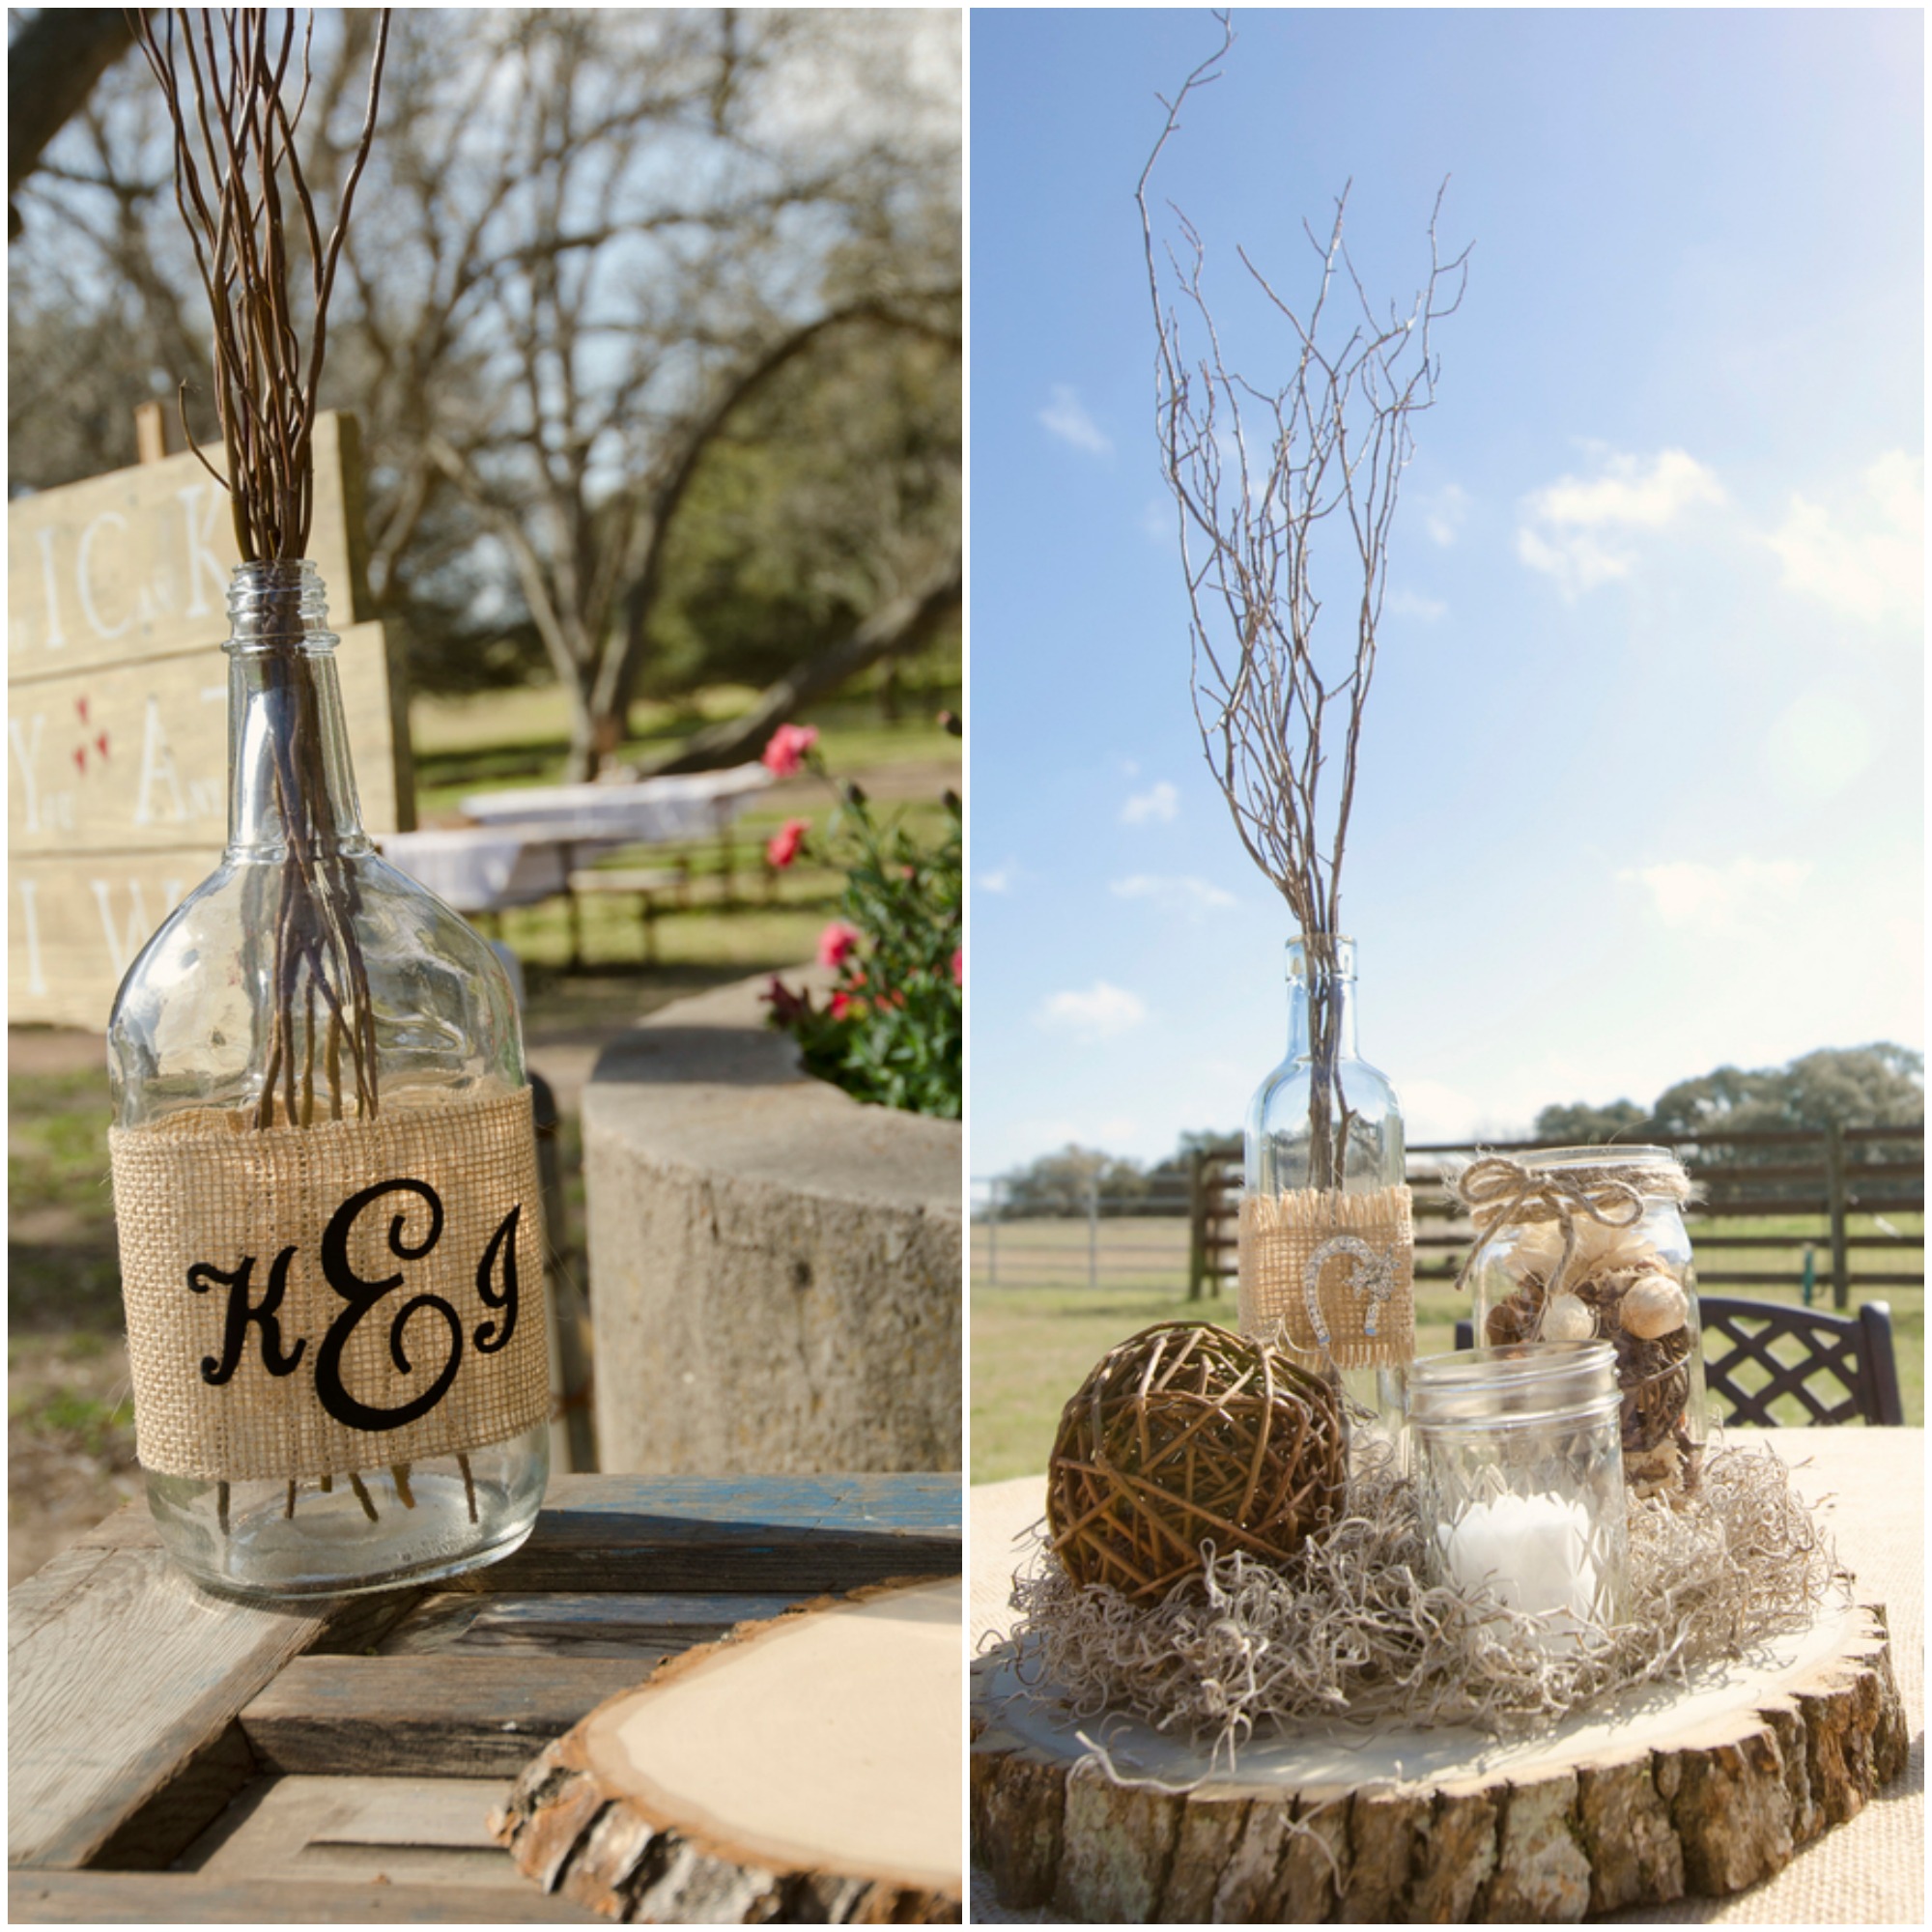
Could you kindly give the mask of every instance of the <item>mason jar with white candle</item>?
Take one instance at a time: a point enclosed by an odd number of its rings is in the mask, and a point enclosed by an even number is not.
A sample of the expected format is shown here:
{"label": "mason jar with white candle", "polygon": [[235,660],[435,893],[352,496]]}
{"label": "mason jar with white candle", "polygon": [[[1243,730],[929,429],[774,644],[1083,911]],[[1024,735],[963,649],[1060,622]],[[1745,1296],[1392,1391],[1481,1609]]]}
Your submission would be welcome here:
{"label": "mason jar with white candle", "polygon": [[1615,1353],[1606,1341],[1513,1344],[1417,1359],[1409,1371],[1408,1418],[1422,1527],[1434,1580],[1457,1585],[1535,1619],[1543,1641],[1552,1650],[1570,1649],[1621,1620],[1628,1595],[1628,1548]]}

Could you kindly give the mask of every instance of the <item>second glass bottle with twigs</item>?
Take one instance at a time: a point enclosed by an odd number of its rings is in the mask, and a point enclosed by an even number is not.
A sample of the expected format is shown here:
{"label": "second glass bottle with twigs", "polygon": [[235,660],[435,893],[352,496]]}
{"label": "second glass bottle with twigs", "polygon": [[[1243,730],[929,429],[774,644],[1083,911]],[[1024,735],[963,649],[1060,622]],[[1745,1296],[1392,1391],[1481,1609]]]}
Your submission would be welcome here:
{"label": "second glass bottle with twigs", "polygon": [[1289,1035],[1286,1055],[1255,1091],[1245,1122],[1242,1275],[1243,1326],[1252,1332],[1272,1321],[1279,1341],[1337,1374],[1359,1433],[1365,1424],[1394,1447],[1401,1442],[1405,1366],[1413,1349],[1405,1124],[1397,1093],[1385,1075],[1359,1055],[1357,1036],[1355,945],[1346,936],[1318,934],[1299,937],[1288,946]]}

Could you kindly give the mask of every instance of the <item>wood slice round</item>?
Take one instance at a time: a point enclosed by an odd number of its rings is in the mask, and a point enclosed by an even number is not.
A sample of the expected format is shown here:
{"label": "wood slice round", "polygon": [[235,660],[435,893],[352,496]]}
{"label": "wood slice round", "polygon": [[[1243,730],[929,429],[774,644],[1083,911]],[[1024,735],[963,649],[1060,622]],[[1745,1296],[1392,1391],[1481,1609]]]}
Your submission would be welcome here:
{"label": "wood slice round", "polygon": [[962,1581],[956,1577],[887,1584],[810,1604],[668,1660],[639,1687],[607,1701],[531,1762],[490,1825],[528,1878],[604,1915],[645,1922],[947,1922],[960,1919]]}
{"label": "wood slice round", "polygon": [[[1066,1918],[1097,1922],[1556,1921],[1693,1894],[1734,1893],[1780,1869],[1798,1847],[1855,1813],[1905,1765],[1910,1743],[1879,1606],[1829,1610],[1810,1627],[1687,1688],[1648,1686],[1530,1742],[1502,1746],[1470,1730],[1344,1730],[1251,1742],[1232,1773],[1208,1754],[1128,1719],[1071,1720],[1017,1685],[1009,1644],[974,1663],[971,1811],[974,1850],[1008,1908],[1050,1906]],[[1076,1732],[1103,1743],[1121,1780],[1106,1777]]]}

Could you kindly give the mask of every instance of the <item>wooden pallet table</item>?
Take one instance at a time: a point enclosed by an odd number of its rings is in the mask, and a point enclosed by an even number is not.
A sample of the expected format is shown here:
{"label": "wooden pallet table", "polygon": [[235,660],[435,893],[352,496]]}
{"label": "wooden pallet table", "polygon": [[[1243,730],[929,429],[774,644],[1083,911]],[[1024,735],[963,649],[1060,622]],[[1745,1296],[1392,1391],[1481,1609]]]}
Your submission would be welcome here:
{"label": "wooden pallet table", "polygon": [[10,1593],[10,1918],[43,1922],[596,1922],[590,1914],[522,1878],[484,1823],[536,1751],[663,1659],[809,1599],[908,1576],[959,1570],[961,1483],[948,1474],[755,1478],[557,1477],[529,1542],[502,1562],[452,1583],[293,1608],[266,1608],[205,1593],[168,1566],[141,1503],[120,1513]]}

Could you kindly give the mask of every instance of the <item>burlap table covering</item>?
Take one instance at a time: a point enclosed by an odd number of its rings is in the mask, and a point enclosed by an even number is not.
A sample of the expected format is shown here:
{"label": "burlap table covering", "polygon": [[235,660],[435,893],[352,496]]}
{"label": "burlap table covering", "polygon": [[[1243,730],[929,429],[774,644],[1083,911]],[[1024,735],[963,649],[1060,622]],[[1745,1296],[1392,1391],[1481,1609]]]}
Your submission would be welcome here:
{"label": "burlap table covering", "polygon": [[[1597,1923],[1924,1924],[1924,1430],[1853,1428],[1726,1430],[1722,1439],[1734,1447],[1769,1443],[1793,1466],[1800,1492],[1822,1516],[1845,1563],[1858,1577],[1857,1596],[1886,1605],[1893,1663],[1913,1740],[1907,1770],[1861,1813],[1801,1850],[1782,1872],[1747,1891],[1723,1899],[1696,1898],[1604,1916]],[[1019,1535],[1044,1513],[1045,1479],[1042,1474],[971,1488],[969,1531],[972,1635],[975,1649],[1005,1634],[1010,1624],[1009,1589]],[[1014,1912],[999,1906],[986,1874],[976,1863],[971,1872],[971,1918],[987,1923],[1053,1923],[1059,1916],[1049,1910]]]}
{"label": "burlap table covering", "polygon": [[549,1413],[541,1204],[530,1094],[526,1089],[478,1102],[391,1107],[375,1121],[253,1130],[237,1114],[206,1112],[110,1136],[139,1460],[149,1471],[213,1481],[322,1479],[483,1447],[520,1435]]}

